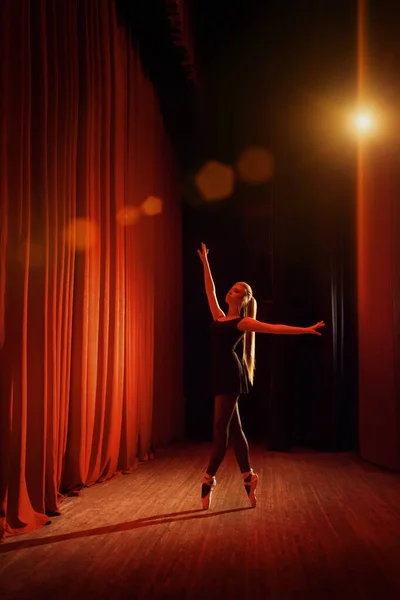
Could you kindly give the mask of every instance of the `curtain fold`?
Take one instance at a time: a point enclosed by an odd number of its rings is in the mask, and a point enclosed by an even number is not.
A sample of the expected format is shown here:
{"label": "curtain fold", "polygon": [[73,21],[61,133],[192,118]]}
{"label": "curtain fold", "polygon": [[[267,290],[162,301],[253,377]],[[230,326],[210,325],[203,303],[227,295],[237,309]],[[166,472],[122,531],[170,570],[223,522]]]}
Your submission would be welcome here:
{"label": "curtain fold", "polygon": [[[121,472],[129,472],[141,461],[152,455],[153,447],[166,444],[182,436],[183,410],[181,372],[180,285],[180,244],[179,175],[162,120],[154,88],[142,72],[140,60],[130,44],[125,27],[118,27],[112,0],[39,0],[34,3],[6,0],[0,5],[0,189],[0,537],[27,532],[49,522],[49,516],[58,514],[61,497]],[[159,352],[166,356],[172,340],[177,362],[170,375],[166,361],[160,367]],[[162,210],[145,210],[147,196],[159,197]],[[163,398],[155,397],[154,379],[163,387]],[[162,422],[163,406],[171,418]],[[159,302],[160,294],[168,298],[165,304]]]}

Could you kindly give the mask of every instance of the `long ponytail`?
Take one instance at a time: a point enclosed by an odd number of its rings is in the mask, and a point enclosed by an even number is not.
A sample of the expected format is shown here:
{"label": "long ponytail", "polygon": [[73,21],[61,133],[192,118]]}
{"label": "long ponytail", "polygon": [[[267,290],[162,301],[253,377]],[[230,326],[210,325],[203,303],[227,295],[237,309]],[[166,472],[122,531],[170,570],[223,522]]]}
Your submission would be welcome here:
{"label": "long ponytail", "polygon": [[[243,362],[245,363],[247,370],[249,380],[253,385],[255,368],[255,332],[245,332],[243,339]],[[245,288],[245,295],[240,310],[241,316],[246,317],[256,318],[257,308],[257,303],[253,295],[251,287],[246,282],[237,282]]]}
{"label": "long ponytail", "polygon": [[[247,368],[249,379],[252,385],[254,380],[255,364],[255,332],[245,332],[244,336],[243,345],[243,359]],[[246,305],[243,312],[247,316],[255,319],[257,311],[257,303],[254,297],[251,296]]]}

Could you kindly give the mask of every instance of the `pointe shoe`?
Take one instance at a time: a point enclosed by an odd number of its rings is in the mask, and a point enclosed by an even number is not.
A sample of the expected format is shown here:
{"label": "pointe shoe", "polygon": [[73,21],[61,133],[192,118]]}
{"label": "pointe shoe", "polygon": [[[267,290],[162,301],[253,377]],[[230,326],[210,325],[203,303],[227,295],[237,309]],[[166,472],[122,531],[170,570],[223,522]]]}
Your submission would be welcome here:
{"label": "pointe shoe", "polygon": [[211,499],[213,491],[216,485],[216,480],[215,476],[211,476],[206,473],[204,476],[202,483],[202,490],[201,494],[202,506],[203,510],[209,509],[211,503]]}
{"label": "pointe shoe", "polygon": [[253,468],[250,471],[242,474],[244,481],[244,486],[252,507],[254,508],[256,507],[257,499],[255,493],[259,478],[257,474],[253,472]]}

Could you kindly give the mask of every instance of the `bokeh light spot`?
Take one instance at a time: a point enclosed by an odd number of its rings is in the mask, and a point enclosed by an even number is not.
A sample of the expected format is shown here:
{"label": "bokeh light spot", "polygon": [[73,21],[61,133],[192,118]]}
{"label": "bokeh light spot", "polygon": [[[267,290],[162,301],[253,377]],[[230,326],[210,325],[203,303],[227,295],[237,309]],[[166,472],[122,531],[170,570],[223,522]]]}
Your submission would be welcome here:
{"label": "bokeh light spot", "polygon": [[162,213],[163,203],[161,199],[157,197],[153,196],[148,196],[141,206],[140,209],[144,215],[149,216],[154,216]]}
{"label": "bokeh light spot", "polygon": [[254,146],[250,146],[243,151],[237,163],[237,170],[240,178],[244,181],[251,184],[260,184],[266,182],[272,178],[274,170],[274,161],[270,152],[262,147]]}
{"label": "bokeh light spot", "polygon": [[217,161],[209,161],[200,169],[195,178],[196,185],[203,198],[207,201],[216,201],[225,199],[233,194],[235,182],[235,176],[233,168],[230,166]]}
{"label": "bokeh light spot", "polygon": [[64,237],[66,244],[76,251],[85,251],[94,247],[98,241],[98,228],[95,222],[84,218],[77,218],[69,223],[66,227]]}
{"label": "bokeh light spot", "polygon": [[41,244],[31,241],[29,245],[29,253],[28,250],[28,243],[26,242],[22,243],[19,247],[18,252],[18,262],[24,266],[28,255],[29,257],[29,268],[37,268],[42,267],[45,263],[45,259],[46,253],[44,244]]}
{"label": "bokeh light spot", "polygon": [[133,225],[137,223],[140,218],[140,208],[130,205],[126,206],[121,208],[117,213],[116,220],[117,218],[117,223],[125,227]]}

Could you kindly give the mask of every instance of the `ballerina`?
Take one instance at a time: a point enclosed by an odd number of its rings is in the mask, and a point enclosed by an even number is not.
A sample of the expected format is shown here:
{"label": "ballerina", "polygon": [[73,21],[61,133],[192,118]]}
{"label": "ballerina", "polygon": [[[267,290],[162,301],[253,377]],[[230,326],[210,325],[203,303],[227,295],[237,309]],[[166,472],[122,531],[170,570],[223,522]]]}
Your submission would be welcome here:
{"label": "ballerina", "polygon": [[[252,507],[256,506],[256,490],[259,477],[250,466],[249,445],[241,424],[238,402],[240,395],[248,393],[254,380],[255,362],[255,333],[262,333],[290,335],[303,334],[322,335],[318,330],[324,327],[325,323],[321,321],[310,327],[299,327],[266,323],[256,320],[257,304],[250,286],[244,282],[238,282],[228,291],[225,300],[229,308],[226,315],[219,305],[208,259],[208,249],[203,242],[198,253],[203,264],[205,289],[213,320],[211,327],[212,342],[211,346],[212,352],[211,360],[212,370],[212,390],[214,397],[213,446],[207,469],[203,477],[201,495],[203,510],[210,507],[212,494],[216,484],[216,473],[225,456],[229,438],[231,438],[235,454],[243,479],[245,489]],[[238,344],[242,343],[243,350],[241,358],[236,351]]]}

